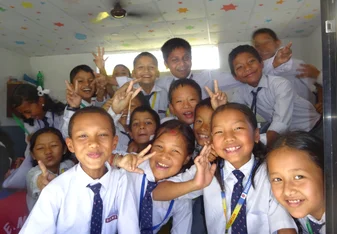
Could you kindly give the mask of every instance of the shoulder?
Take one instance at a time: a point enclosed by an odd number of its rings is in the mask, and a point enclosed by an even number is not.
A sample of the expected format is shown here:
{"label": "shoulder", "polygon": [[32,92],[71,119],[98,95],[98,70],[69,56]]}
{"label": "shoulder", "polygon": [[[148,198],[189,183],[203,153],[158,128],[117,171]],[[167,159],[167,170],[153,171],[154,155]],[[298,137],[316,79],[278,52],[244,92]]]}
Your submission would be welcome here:
{"label": "shoulder", "polygon": [[283,87],[285,88],[292,87],[292,83],[287,79],[283,77],[279,76],[268,75],[267,78],[269,87],[272,88],[276,89],[277,91],[281,91],[283,90],[279,90]]}
{"label": "shoulder", "polygon": [[72,182],[75,177],[76,173],[76,167],[78,167],[78,163],[77,165],[71,168],[65,172],[58,176],[54,179],[48,184],[45,189],[47,188],[51,190],[60,190],[65,191],[70,187],[68,186],[72,186]]}

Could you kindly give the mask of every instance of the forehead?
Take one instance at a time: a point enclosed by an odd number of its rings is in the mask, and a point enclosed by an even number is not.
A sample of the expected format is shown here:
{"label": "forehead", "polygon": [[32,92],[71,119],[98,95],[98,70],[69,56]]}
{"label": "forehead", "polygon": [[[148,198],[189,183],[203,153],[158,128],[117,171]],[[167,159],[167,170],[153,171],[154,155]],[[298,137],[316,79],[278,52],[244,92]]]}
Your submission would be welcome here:
{"label": "forehead", "polygon": [[248,52],[242,52],[238,54],[237,54],[233,61],[233,63],[240,63],[238,62],[244,61],[251,58],[255,58],[257,59],[254,55]]}
{"label": "forehead", "polygon": [[133,121],[134,120],[138,119],[136,120],[151,119],[153,120],[154,119],[153,117],[149,112],[145,111],[146,112],[136,112],[134,115]]}
{"label": "forehead", "polygon": [[78,115],[73,120],[73,131],[74,129],[79,130],[84,130],[88,128],[96,127],[99,128],[103,128],[107,129],[112,130],[112,127],[111,122],[108,117],[99,113],[82,113]]}
{"label": "forehead", "polygon": [[137,64],[135,65],[140,64],[147,63],[156,64],[156,63],[155,59],[149,56],[145,55],[144,55],[140,57],[136,60],[135,64]]}
{"label": "forehead", "polygon": [[92,79],[94,78],[91,72],[88,72],[81,70],[75,75],[74,79],[88,79],[92,78]]}
{"label": "forehead", "polygon": [[226,109],[219,112],[213,117],[212,122],[212,126],[217,125],[221,125],[232,124],[238,122],[240,122],[245,123],[250,125],[250,124],[246,117],[241,111],[234,109]]}
{"label": "forehead", "polygon": [[274,39],[269,35],[271,34],[265,33],[260,33],[256,35],[255,36],[253,39],[255,41],[265,40]]}
{"label": "forehead", "polygon": [[[167,129],[163,129],[158,131],[159,133],[159,137],[158,137],[154,140],[157,141],[159,140],[166,144],[174,144],[182,148],[184,148],[184,144],[182,144],[184,138],[181,132],[177,130],[173,129],[169,130]],[[162,132],[164,133],[161,133]]]}
{"label": "forehead", "polygon": [[29,110],[33,108],[34,108],[34,107],[36,103],[29,102],[27,101],[23,101],[21,105],[17,107],[16,108],[17,111],[20,112],[25,112],[23,111]]}
{"label": "forehead", "polygon": [[[211,115],[212,115],[213,111],[214,112],[212,108],[208,106],[201,106],[197,108],[196,111],[196,115],[201,116],[207,116],[207,117]],[[208,120],[211,121],[211,119]]]}
{"label": "forehead", "polygon": [[190,55],[190,54],[185,48],[181,47],[176,47],[178,48],[173,49],[170,53],[168,57],[170,58],[171,57],[177,57],[181,56]]}
{"label": "forehead", "polygon": [[190,85],[184,84],[185,85],[180,85],[175,89],[173,90],[172,94],[172,98],[174,98],[180,96],[195,96],[199,97],[199,95],[195,88]]}
{"label": "forehead", "polygon": [[59,137],[55,134],[51,132],[45,132],[47,133],[43,133],[39,135],[36,139],[36,144],[40,144],[52,141],[57,141],[61,142],[60,141]]}

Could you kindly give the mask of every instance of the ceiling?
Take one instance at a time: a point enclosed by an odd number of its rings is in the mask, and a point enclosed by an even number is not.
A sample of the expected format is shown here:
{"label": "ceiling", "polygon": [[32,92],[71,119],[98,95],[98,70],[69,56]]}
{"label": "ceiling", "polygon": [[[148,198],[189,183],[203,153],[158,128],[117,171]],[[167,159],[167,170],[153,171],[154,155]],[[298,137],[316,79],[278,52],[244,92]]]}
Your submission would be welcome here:
{"label": "ceiling", "polygon": [[29,56],[36,56],[85,53],[94,51],[97,46],[104,46],[107,51],[125,51],[158,49],[168,39],[174,37],[181,37],[186,39],[193,45],[202,45],[235,42],[240,41],[249,41],[251,33],[259,27],[268,27],[274,29],[278,34],[280,38],[291,37],[301,37],[310,35],[315,28],[320,25],[320,1],[316,0],[168,0],[120,0],[121,5],[130,13],[140,13],[143,17],[126,17],[122,19],[115,19],[110,16],[99,23],[92,23],[98,13],[104,11],[110,12],[115,0],[28,0],[24,1],[14,0],[0,0],[0,39],[1,47]]}

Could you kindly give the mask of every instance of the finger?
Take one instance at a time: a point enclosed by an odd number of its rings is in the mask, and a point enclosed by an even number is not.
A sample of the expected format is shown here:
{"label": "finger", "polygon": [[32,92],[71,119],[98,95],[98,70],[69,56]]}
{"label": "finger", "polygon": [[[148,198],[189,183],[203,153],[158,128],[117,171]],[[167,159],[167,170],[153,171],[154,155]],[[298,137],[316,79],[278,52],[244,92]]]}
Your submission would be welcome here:
{"label": "finger", "polygon": [[96,60],[97,57],[97,54],[93,52],[92,53],[92,54]]}
{"label": "finger", "polygon": [[54,174],[48,173],[47,179],[49,182],[56,178],[56,176]]}
{"label": "finger", "polygon": [[143,170],[139,168],[136,168],[132,171],[135,173],[144,174],[144,171]]}
{"label": "finger", "polygon": [[138,158],[141,158],[145,156],[143,155],[146,155],[148,153],[152,146],[150,143],[149,145],[138,154]]}
{"label": "finger", "polygon": [[292,47],[292,42],[289,42],[285,47],[288,49],[290,49],[291,45]]}
{"label": "finger", "polygon": [[138,88],[134,91],[133,92],[131,98],[131,100],[135,98],[139,93],[142,89],[140,86],[139,88]]}
{"label": "finger", "polygon": [[73,91],[73,88],[71,84],[66,80],[65,81],[66,85],[66,89],[72,91]]}
{"label": "finger", "polygon": [[132,92],[131,91],[133,88],[133,81],[131,81],[128,85],[127,90],[126,88],[126,93]]}
{"label": "finger", "polygon": [[105,52],[105,48],[103,47],[102,46],[101,51],[102,56],[103,56]]}
{"label": "finger", "polygon": [[208,94],[210,98],[212,98],[214,94],[211,90],[212,89],[210,89],[206,86],[205,85],[205,89]]}
{"label": "finger", "polygon": [[97,50],[98,56],[101,57],[101,49],[98,45]]}
{"label": "finger", "polygon": [[143,157],[139,159],[138,160],[136,166],[137,167],[143,162],[149,159],[155,155],[156,153],[157,152],[153,152],[149,154],[148,154]]}
{"label": "finger", "polygon": [[214,80],[214,89],[215,93],[218,93],[219,91],[218,85],[218,81],[216,80]]}
{"label": "finger", "polygon": [[214,176],[216,169],[217,166],[216,163],[213,163],[210,168],[210,173]]}
{"label": "finger", "polygon": [[38,166],[39,165],[41,172],[42,170],[42,175],[45,177],[47,177],[49,173],[46,167],[40,159],[38,162]]}
{"label": "finger", "polygon": [[75,83],[75,90],[74,90],[77,95],[78,91],[78,80],[76,80]]}

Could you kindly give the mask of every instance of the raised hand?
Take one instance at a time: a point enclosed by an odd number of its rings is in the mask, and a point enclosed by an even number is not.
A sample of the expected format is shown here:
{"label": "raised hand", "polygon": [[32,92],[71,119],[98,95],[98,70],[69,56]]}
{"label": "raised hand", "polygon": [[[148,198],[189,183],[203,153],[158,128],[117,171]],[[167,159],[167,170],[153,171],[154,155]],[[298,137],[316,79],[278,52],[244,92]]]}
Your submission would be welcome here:
{"label": "raised hand", "polygon": [[227,95],[218,88],[218,84],[217,80],[214,80],[214,92],[209,88],[206,86],[205,88],[211,100],[211,104],[213,109],[215,110],[218,107],[227,103]]}
{"label": "raised hand", "polygon": [[104,97],[106,93],[106,90],[107,80],[106,76],[98,73],[95,73],[95,77],[94,81],[90,84],[91,88],[95,88],[96,86],[96,95],[97,101],[101,101],[100,102],[104,101]]}
{"label": "raised hand", "polygon": [[143,174],[144,172],[142,169],[138,168],[139,165],[146,160],[147,160],[153,156],[156,152],[153,152],[149,154],[147,154],[150,150],[152,146],[153,145],[148,145],[147,147],[138,154],[128,154],[122,157],[116,162],[116,166],[117,166],[126,170],[132,172]]}
{"label": "raised hand", "polygon": [[212,164],[212,166],[209,162],[208,157],[211,151],[211,146],[207,144],[207,145],[204,146],[199,155],[195,158],[194,162],[197,168],[197,171],[195,176],[193,180],[196,185],[199,189],[201,189],[208,186],[211,182],[214,176],[216,168],[216,164]]}
{"label": "raised hand", "polygon": [[289,42],[286,46],[278,50],[274,58],[273,63],[274,68],[275,68],[290,60],[290,59],[292,56],[292,49],[291,51],[292,42]]}
{"label": "raised hand", "polygon": [[93,62],[94,61],[96,65],[99,69],[104,69],[105,65],[105,61],[109,58],[108,57],[104,59],[104,47],[98,47],[97,50],[97,54],[93,52],[92,51],[92,55],[94,56]]}
{"label": "raised hand", "polygon": [[69,106],[75,108],[79,108],[81,103],[82,98],[78,95],[78,82],[76,79],[75,83],[75,87],[67,81],[65,81],[66,85],[66,99]]}
{"label": "raised hand", "polygon": [[314,65],[308,64],[300,64],[301,67],[296,70],[299,72],[298,75],[295,76],[298,78],[304,78],[308,77],[312,78],[317,79],[320,73],[320,69],[319,71]]}
{"label": "raised hand", "polygon": [[49,182],[53,180],[56,176],[48,171],[46,167],[43,163],[43,162],[39,160],[38,163],[39,166],[42,172],[38,177],[37,180],[37,187],[41,190],[46,186],[50,183]]}

